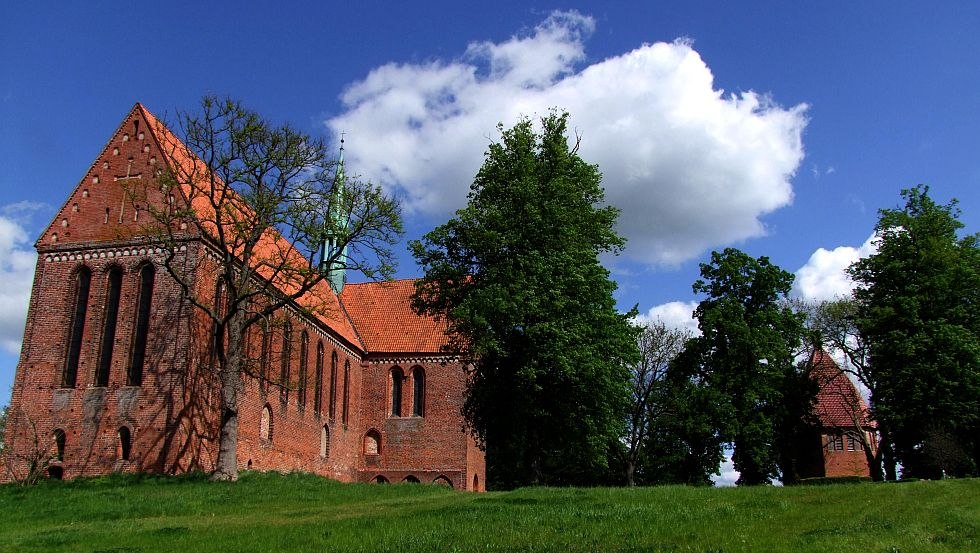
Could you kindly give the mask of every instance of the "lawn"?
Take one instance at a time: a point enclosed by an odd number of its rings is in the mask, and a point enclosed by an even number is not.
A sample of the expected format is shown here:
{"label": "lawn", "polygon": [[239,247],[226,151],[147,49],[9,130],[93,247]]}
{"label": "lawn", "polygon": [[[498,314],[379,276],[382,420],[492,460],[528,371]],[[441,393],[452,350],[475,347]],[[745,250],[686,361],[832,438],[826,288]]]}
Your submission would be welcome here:
{"label": "lawn", "polygon": [[199,475],[176,478],[121,476],[63,482],[45,482],[33,488],[0,485],[0,551],[209,552],[294,551],[410,552],[415,551],[620,551],[732,552],[741,551],[886,552],[980,551],[980,480],[758,488],[753,489],[665,487],[627,489],[605,488],[529,488],[510,492],[466,493],[435,486],[342,484],[308,475],[245,473],[238,483],[211,483]]}

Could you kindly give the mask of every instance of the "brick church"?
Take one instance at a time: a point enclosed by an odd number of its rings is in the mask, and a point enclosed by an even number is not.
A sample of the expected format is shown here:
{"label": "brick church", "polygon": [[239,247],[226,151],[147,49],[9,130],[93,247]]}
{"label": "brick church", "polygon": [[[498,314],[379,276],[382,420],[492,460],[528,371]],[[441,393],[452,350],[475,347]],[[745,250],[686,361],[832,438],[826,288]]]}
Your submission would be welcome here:
{"label": "brick church", "polygon": [[[214,469],[218,448],[220,383],[207,362],[208,332],[162,264],[166,252],[153,245],[140,222],[141,210],[125,192],[125,185],[137,179],[155,179],[156,169],[189,162],[173,155],[176,137],[139,103],[128,114],[36,243],[38,257],[21,354],[15,378],[6,433],[7,454],[0,481],[24,478],[33,468],[60,479],[132,471],[175,473]],[[439,321],[416,315],[410,307],[414,280],[348,284],[324,279],[299,304],[324,303],[324,309],[283,308],[277,329],[263,328],[245,340],[264,373],[292,375],[281,381],[245,376],[239,395],[237,456],[240,469],[311,472],[345,482],[423,482],[476,491],[485,489],[485,457],[465,428],[461,413],[466,376],[462,363],[442,352],[447,340]],[[180,254],[196,263],[218,254],[206,240],[189,240]],[[202,291],[216,285],[202,276],[196,284]]]}

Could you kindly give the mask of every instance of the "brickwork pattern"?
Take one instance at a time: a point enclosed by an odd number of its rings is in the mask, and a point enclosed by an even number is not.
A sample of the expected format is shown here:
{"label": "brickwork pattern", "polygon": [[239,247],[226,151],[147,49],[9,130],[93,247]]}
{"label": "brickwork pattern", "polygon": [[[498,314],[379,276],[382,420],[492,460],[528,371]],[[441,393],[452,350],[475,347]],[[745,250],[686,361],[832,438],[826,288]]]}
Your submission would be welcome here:
{"label": "brickwork pattern", "polygon": [[[153,249],[145,237],[146,207],[133,202],[132,185],[146,191],[147,201],[167,201],[153,184],[156,168],[166,161],[144,109],[137,104],[123,122],[36,244],[39,254],[21,354],[15,379],[7,430],[8,454],[0,481],[23,477],[31,457],[44,457],[65,479],[125,470],[170,473],[213,469],[217,452],[219,383],[211,364],[209,325],[202,314],[182,299],[179,287],[160,264],[162,252]],[[411,480],[448,484],[460,489],[483,488],[484,458],[464,429],[461,410],[466,374],[462,366],[436,351],[425,353],[372,352],[352,341],[351,322],[334,297],[337,313],[311,318],[309,309],[285,308],[270,327],[267,355],[262,358],[262,332],[254,327],[247,339],[251,371],[266,378],[245,377],[240,395],[238,463],[241,469],[312,472],[342,481]],[[126,385],[138,317],[139,273],[148,262],[156,266],[142,381],[139,386]],[[108,292],[106,276],[112,267],[121,271],[119,310],[107,385],[96,387],[95,372],[100,353]],[[82,332],[75,386],[65,386],[63,381],[75,303],[75,274],[85,266],[92,275]],[[402,415],[412,415],[412,368],[420,368],[425,373],[424,416],[390,417],[390,369],[395,365],[406,371]],[[190,240],[180,255],[196,269],[195,294],[209,298],[215,289],[214,267],[201,241]],[[378,338],[399,328],[388,317],[397,317],[414,332],[435,326],[409,312],[387,313],[382,330],[362,325],[363,333]],[[319,414],[314,408],[317,344],[324,346],[324,371]],[[300,400],[301,335],[307,334],[305,402]],[[380,434],[381,454],[364,455],[364,437],[372,430]],[[291,329],[286,371],[282,365],[282,330],[287,320]],[[270,439],[260,436],[262,410],[270,407]],[[337,353],[337,390],[331,391],[330,358]],[[357,297],[371,299],[370,285],[359,285]],[[130,439],[128,459],[124,459],[121,429]],[[64,451],[59,455],[54,433],[64,432]],[[344,327],[339,333],[326,322],[342,318]],[[331,393],[337,397],[333,417],[329,411]],[[399,290],[409,294],[413,286],[403,281]],[[405,310],[407,295],[396,302]]]}

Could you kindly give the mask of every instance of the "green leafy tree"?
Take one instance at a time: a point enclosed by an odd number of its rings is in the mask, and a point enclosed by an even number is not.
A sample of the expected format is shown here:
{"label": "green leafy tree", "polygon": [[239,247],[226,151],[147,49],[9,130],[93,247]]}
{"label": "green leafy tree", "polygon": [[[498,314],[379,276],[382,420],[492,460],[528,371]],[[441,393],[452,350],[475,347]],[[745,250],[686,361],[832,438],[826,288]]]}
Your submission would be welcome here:
{"label": "green leafy tree", "polygon": [[663,387],[664,415],[651,421],[649,434],[642,445],[640,458],[636,471],[636,481],[641,484],[683,484],[701,486],[713,485],[711,477],[720,473],[720,465],[724,458],[724,445],[718,423],[722,418],[722,402],[716,390],[707,387],[699,377],[688,372],[684,358],[689,350],[685,349],[674,362],[669,365]]}
{"label": "green leafy tree", "polygon": [[868,374],[875,383],[871,398],[874,417],[888,431],[904,476],[927,477],[976,474],[980,463],[980,283],[980,235],[957,236],[962,227],[956,200],[941,206],[930,197],[928,187],[920,186],[901,192],[906,204],[902,208],[879,210],[877,253],[854,263],[848,271],[858,286],[853,294],[858,306],[855,323],[869,350]]}
{"label": "green leafy tree", "polygon": [[[199,112],[179,112],[176,124],[179,142],[165,128],[155,129],[166,152],[166,165],[151,185],[129,190],[134,203],[149,212],[143,227],[148,237],[165,252],[164,267],[182,291],[182,297],[210,329],[214,355],[206,363],[220,383],[220,436],[214,479],[231,480],[237,479],[238,408],[243,375],[269,380],[246,354],[247,331],[254,325],[273,319],[278,311],[304,297],[303,309],[321,313],[332,306],[326,287],[317,285],[346,271],[356,271],[370,278],[387,278],[394,272],[392,246],[401,234],[400,210],[396,201],[371,184],[345,177],[323,141],[286,125],[276,125],[234,100],[204,97]],[[195,251],[186,244],[199,244],[210,252]],[[212,281],[215,288],[200,285]]]}
{"label": "green leafy tree", "polygon": [[628,399],[629,366],[636,358],[635,330],[626,314],[617,313],[612,293],[616,287],[597,258],[602,253],[619,253],[625,241],[613,229],[619,210],[603,205],[604,196],[597,167],[582,160],[566,138],[567,114],[552,113],[541,119],[540,135],[527,118],[502,133],[502,141],[490,145],[484,164],[472,184],[467,207],[457,212],[457,216],[410,245],[425,274],[418,287],[413,306],[420,312],[441,317],[447,322],[453,351],[472,364],[463,415],[487,454],[488,480],[501,487],[535,484],[589,483],[607,474],[610,449],[621,438]]}
{"label": "green leafy tree", "polygon": [[791,309],[786,300],[793,281],[791,274],[770,263],[766,256],[755,259],[736,249],[729,248],[721,252],[713,252],[710,264],[701,264],[701,278],[693,286],[694,292],[707,295],[695,311],[702,335],[689,341],[683,358],[695,380],[717,402],[715,423],[720,439],[734,445],[733,464],[740,473],[739,485],[765,484],[779,474],[785,451],[792,447],[788,440],[801,415],[811,407],[805,392],[805,375],[794,361],[803,333],[802,317]]}

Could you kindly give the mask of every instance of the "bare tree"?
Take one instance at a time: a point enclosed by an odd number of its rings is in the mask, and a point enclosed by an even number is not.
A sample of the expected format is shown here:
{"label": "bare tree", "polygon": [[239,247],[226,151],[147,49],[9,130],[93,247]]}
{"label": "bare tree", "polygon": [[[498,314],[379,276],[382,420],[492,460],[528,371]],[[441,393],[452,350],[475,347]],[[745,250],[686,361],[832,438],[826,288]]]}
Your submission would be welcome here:
{"label": "bare tree", "polygon": [[337,299],[346,271],[355,271],[370,279],[391,278],[395,260],[391,247],[402,234],[399,205],[378,187],[343,175],[342,152],[339,163],[328,154],[324,141],[283,125],[277,127],[232,99],[203,98],[200,113],[179,112],[176,125],[180,140],[158,121],[153,129],[167,160],[153,182],[128,189],[135,208],[147,211],[145,234],[165,254],[164,266],[210,332],[210,370],[220,381],[220,437],[214,479],[233,480],[237,478],[238,407],[243,375],[268,379],[246,356],[247,330],[255,324],[267,325],[283,307],[327,317],[340,317]]}
{"label": "bare tree", "polygon": [[[0,460],[6,472],[6,480],[26,486],[32,485],[48,475],[48,471],[53,462],[59,461],[61,453],[56,444],[57,436],[43,436],[39,433],[36,422],[20,410],[11,413],[6,407],[3,413],[4,429],[2,439],[3,445],[0,449]],[[6,432],[7,428],[19,430],[16,434]],[[27,443],[15,443],[18,439]]]}
{"label": "bare tree", "polygon": [[656,420],[668,415],[669,402],[665,401],[664,393],[668,393],[666,381],[669,365],[683,349],[685,343],[691,336],[690,332],[669,327],[658,319],[643,328],[637,339],[641,356],[639,362],[632,368],[630,386],[630,406],[626,427],[627,433],[626,437],[625,466],[627,485],[635,486],[635,473],[643,447]]}

